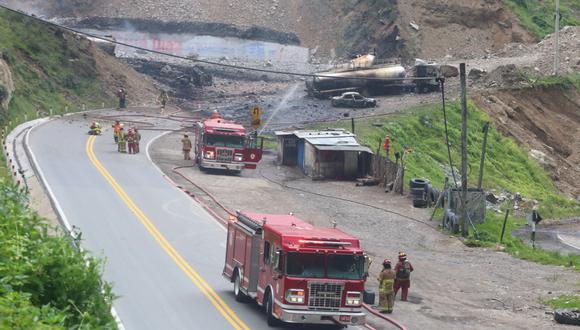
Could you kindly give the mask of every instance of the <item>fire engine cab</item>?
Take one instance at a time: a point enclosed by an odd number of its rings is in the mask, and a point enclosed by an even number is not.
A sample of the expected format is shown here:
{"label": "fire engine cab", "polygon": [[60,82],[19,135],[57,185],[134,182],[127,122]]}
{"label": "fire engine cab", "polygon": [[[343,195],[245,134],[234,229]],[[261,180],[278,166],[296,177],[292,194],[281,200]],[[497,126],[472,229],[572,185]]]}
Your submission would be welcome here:
{"label": "fire engine cab", "polygon": [[195,149],[196,162],[201,169],[211,168],[214,169],[223,169],[236,172],[240,172],[243,168],[250,169],[255,169],[262,156],[263,140],[258,144],[258,138],[256,133],[248,134],[243,126],[232,121],[223,119],[217,111],[214,111],[210,118],[198,123],[195,132],[196,136]]}
{"label": "fire engine cab", "polygon": [[275,215],[238,212],[236,220],[229,222],[224,272],[224,277],[233,282],[234,293],[237,301],[253,299],[266,310],[268,325],[275,325],[281,322],[313,324],[356,325],[364,324],[366,316],[362,311],[363,294],[368,265],[368,259],[361,247],[358,239],[335,228],[318,228],[291,215]]}

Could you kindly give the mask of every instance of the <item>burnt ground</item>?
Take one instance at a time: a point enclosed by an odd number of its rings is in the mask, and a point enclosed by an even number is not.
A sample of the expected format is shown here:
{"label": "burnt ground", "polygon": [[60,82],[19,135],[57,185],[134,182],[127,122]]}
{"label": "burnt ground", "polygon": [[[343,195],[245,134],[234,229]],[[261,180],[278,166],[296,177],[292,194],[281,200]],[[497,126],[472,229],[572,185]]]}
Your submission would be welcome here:
{"label": "burnt ground", "polygon": [[103,30],[114,29],[132,29],[146,32],[157,33],[168,32],[191,33],[201,35],[206,35],[220,37],[230,37],[273,42],[282,44],[295,45],[299,45],[300,41],[297,34],[279,31],[263,27],[255,26],[243,28],[231,24],[214,22],[176,21],[164,21],[139,18],[117,17],[90,17],[78,20],[68,20],[68,24],[75,28],[86,28]]}
{"label": "burnt ground", "polygon": [[[564,329],[564,326],[555,324],[541,300],[568,293],[580,284],[580,274],[560,267],[541,265],[512,258],[508,254],[489,249],[467,247],[456,238],[437,230],[439,220],[429,221],[429,210],[413,208],[408,197],[386,194],[378,187],[355,187],[353,182],[320,181],[314,182],[302,176],[298,169],[274,165],[275,155],[267,154],[256,171],[246,170],[239,177],[217,172],[202,173],[196,167],[180,169],[181,173],[205,188],[230,209],[269,213],[292,213],[316,225],[327,226],[334,220],[344,230],[360,238],[365,249],[377,260],[371,268],[371,275],[367,287],[377,290],[376,277],[383,257],[395,258],[399,250],[406,251],[415,268],[409,302],[396,301],[394,317],[411,329]],[[179,134],[170,134],[159,139],[152,146],[152,158],[168,176],[188,189],[196,189],[170,171],[176,165],[192,165],[182,160],[179,151]],[[382,325],[373,321],[379,330]]]}

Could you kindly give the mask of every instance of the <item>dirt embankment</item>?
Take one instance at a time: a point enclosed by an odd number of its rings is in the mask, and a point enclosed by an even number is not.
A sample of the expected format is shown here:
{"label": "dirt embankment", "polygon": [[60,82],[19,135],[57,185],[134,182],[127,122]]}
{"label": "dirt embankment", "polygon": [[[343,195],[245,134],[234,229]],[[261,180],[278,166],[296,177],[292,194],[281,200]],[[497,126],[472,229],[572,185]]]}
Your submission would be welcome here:
{"label": "dirt embankment", "polygon": [[221,37],[232,37],[244,39],[267,41],[284,44],[298,45],[300,42],[299,38],[294,33],[278,31],[272,29],[254,26],[244,29],[231,24],[210,22],[178,22],[176,21],[168,22],[149,19],[135,18],[118,18],[96,17],[91,17],[74,22],[69,22],[76,28],[87,28],[103,30],[115,29],[126,30],[135,30],[143,32],[164,33],[178,32]]}
{"label": "dirt embankment", "polygon": [[483,91],[473,97],[477,105],[493,117],[499,130],[506,135],[511,137],[519,144],[528,148],[530,156],[534,158],[548,170],[558,188],[570,196],[580,200],[580,185],[578,181],[580,177],[580,111],[580,91],[574,88],[566,89],[558,89],[537,88],[533,89]]}
{"label": "dirt embankment", "polygon": [[[261,31],[277,31],[297,36],[301,44],[312,49],[314,56],[324,58],[337,56],[344,56],[376,50],[381,57],[399,57],[410,60],[415,56],[434,59],[450,55],[455,58],[470,58],[482,56],[512,42],[532,42],[535,38],[521,27],[513,13],[499,0],[449,0],[444,2],[425,0],[371,0],[365,1],[343,0],[317,1],[298,0],[294,1],[222,0],[133,0],[129,1],[113,0],[102,0],[97,7],[86,0],[25,0],[11,3],[20,8],[53,17],[83,17],[98,16],[119,19],[143,19],[164,22],[194,22],[186,24],[221,26],[218,30],[228,31],[237,35],[246,33],[250,38],[270,38],[280,33],[265,33]],[[67,4],[67,10],[53,10],[62,7],[63,3]]]}

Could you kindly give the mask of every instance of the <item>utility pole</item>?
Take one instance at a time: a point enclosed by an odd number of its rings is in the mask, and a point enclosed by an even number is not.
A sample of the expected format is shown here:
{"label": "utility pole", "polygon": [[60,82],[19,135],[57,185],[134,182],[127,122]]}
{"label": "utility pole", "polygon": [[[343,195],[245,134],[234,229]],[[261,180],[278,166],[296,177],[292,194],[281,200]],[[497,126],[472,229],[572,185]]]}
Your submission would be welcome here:
{"label": "utility pole", "polygon": [[461,91],[461,115],[462,119],[461,136],[461,208],[461,225],[463,237],[467,237],[468,233],[467,214],[467,95],[466,72],[466,64],[461,62],[460,67]]}
{"label": "utility pole", "polygon": [[554,53],[554,75],[558,75],[559,71],[559,41],[560,19],[560,7],[559,0],[556,0],[555,26],[555,31],[554,38],[555,36],[554,48],[555,46]]}

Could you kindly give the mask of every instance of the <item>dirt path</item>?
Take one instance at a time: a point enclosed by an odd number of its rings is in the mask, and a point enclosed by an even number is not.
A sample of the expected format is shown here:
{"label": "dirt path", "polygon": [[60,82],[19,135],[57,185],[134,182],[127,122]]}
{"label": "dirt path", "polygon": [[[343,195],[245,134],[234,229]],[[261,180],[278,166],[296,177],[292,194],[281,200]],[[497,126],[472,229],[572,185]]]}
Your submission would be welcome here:
{"label": "dirt path", "polygon": [[[240,176],[201,173],[197,168],[181,169],[182,173],[211,192],[230,209],[272,213],[294,212],[297,216],[317,225],[327,225],[334,220],[343,229],[361,238],[366,249],[379,260],[385,257],[395,258],[398,251],[405,250],[415,268],[409,302],[397,302],[394,316],[412,329],[564,329],[564,326],[556,325],[540,301],[566,293],[580,285],[580,274],[566,270],[561,267],[545,266],[512,258],[507,254],[488,249],[468,248],[456,239],[436,230],[438,220],[428,222],[428,211],[412,208],[408,198],[383,193],[379,187],[355,187],[353,182],[313,182],[294,169],[274,165],[274,155],[266,155],[257,171],[246,171]],[[184,183],[182,179],[169,172],[173,166],[186,165],[178,152],[179,136],[171,134],[156,141],[152,147],[152,158],[177,182]],[[376,289],[375,277],[379,269],[379,261],[371,267],[370,288]],[[335,198],[350,199],[356,203],[348,202]]]}

